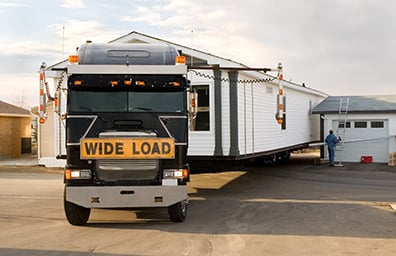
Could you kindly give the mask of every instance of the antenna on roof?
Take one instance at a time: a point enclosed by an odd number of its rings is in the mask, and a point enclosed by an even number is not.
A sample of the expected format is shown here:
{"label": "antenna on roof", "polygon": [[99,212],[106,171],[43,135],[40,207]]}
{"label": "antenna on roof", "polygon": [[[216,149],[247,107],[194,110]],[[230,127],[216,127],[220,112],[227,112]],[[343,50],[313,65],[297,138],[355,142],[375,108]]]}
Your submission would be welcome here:
{"label": "antenna on roof", "polygon": [[[193,50],[194,46],[194,31],[192,28],[191,33],[191,47]],[[190,66],[193,66],[193,56],[194,55],[190,54],[191,62]]]}
{"label": "antenna on roof", "polygon": [[66,54],[64,54],[65,48],[65,28],[63,25],[62,30],[62,59],[64,59],[64,55]]}

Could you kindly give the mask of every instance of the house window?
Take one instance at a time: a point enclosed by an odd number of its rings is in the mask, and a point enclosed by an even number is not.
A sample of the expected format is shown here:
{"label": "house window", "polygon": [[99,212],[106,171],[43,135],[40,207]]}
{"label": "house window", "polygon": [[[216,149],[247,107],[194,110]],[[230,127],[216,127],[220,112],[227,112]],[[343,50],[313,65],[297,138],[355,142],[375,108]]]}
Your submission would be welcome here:
{"label": "house window", "polygon": [[197,85],[193,86],[193,88],[198,94],[198,112],[195,120],[195,124],[192,130],[197,131],[209,131],[210,129],[210,104],[209,89],[209,85]]}
{"label": "house window", "polygon": [[382,121],[372,121],[371,124],[371,128],[384,128],[384,122]]}
{"label": "house window", "polygon": [[365,121],[355,121],[354,126],[356,128],[367,128],[367,122]]}

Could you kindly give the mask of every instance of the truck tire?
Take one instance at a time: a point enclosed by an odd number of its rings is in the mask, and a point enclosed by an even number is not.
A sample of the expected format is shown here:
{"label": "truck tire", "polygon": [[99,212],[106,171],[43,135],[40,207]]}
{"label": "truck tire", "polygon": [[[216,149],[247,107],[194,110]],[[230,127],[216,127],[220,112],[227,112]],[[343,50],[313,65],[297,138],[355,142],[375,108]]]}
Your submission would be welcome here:
{"label": "truck tire", "polygon": [[183,222],[185,219],[187,214],[188,204],[188,200],[184,200],[182,201],[181,201],[168,207],[168,213],[171,221],[176,222]]}
{"label": "truck tire", "polygon": [[86,224],[89,218],[91,210],[90,208],[86,208],[67,201],[66,200],[66,195],[64,192],[64,209],[66,217],[68,221],[71,225],[75,225],[79,226],[84,225]]}

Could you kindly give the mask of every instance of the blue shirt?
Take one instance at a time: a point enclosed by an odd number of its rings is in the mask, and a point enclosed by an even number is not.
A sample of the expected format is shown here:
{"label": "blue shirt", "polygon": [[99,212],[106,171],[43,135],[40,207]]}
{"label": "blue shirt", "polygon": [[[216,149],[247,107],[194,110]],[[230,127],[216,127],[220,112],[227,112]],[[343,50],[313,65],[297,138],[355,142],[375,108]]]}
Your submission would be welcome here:
{"label": "blue shirt", "polygon": [[335,134],[330,134],[326,137],[325,141],[328,145],[329,146],[335,146],[339,141],[336,136]]}

